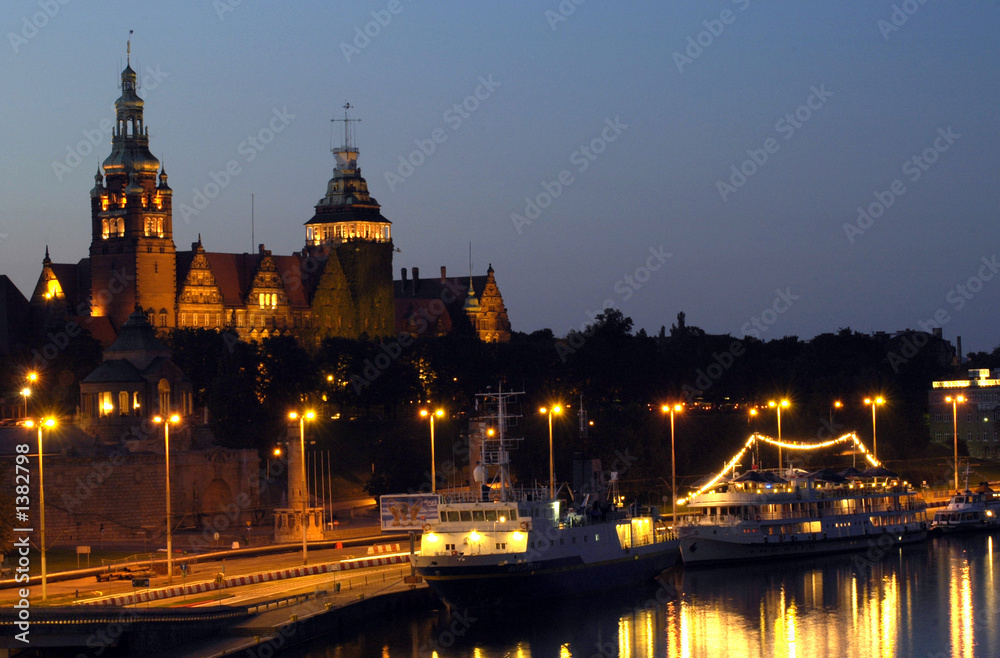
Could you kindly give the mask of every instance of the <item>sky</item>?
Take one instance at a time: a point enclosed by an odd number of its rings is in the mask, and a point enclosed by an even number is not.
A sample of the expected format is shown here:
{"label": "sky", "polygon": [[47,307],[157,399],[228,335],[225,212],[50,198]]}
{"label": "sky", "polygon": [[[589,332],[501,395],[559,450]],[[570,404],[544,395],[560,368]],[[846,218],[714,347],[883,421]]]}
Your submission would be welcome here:
{"label": "sky", "polygon": [[558,336],[582,327],[610,305],[652,334],[675,322],[678,312],[705,331],[770,339],[793,335],[803,339],[847,327],[864,332],[940,328],[949,341],[961,336],[965,353],[1000,346],[1000,242],[997,229],[1000,161],[1000,72],[1000,3],[923,0],[817,2],[722,0],[629,3],[589,0],[435,3],[416,0],[353,2],[228,0],[157,3],[10,0],[0,10],[0,80],[5,91],[0,132],[0,268],[27,297],[35,285],[47,245],[55,263],[86,258],[90,241],[89,194],[98,165],[110,153],[110,126],[129,34],[153,153],[164,162],[174,194],[174,242],[183,251],[200,236],[208,251],[244,252],[261,243],[278,255],[302,249],[306,222],[332,174],[331,142],[340,143],[344,102],[352,104],[362,173],[393,227],[394,269],[419,267],[423,277],[469,272],[469,246],[476,275],[492,263],[515,331],[551,328]]}

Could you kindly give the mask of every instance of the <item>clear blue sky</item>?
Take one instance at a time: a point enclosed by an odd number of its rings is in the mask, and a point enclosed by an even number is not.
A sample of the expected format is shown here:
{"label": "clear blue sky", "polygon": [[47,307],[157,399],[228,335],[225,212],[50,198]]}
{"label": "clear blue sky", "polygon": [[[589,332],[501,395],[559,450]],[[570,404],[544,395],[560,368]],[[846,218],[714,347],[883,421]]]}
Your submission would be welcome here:
{"label": "clear blue sky", "polygon": [[[492,261],[516,331],[550,328],[559,335],[584,324],[610,301],[652,334],[681,312],[708,332],[806,337],[848,326],[864,332],[919,327],[937,315],[949,340],[961,334],[966,352],[1000,345],[1000,243],[998,239],[1000,71],[1000,3],[872,0],[826,3],[735,1],[620,3],[605,0],[463,3],[396,1],[268,3],[250,0],[150,3],[15,0],[0,9],[3,106],[0,128],[0,270],[30,295],[47,244],[57,263],[85,258],[90,240],[88,194],[95,170],[111,148],[107,133],[93,151],[81,144],[111,117],[129,29],[154,154],[165,162],[175,194],[174,239],[185,250],[200,232],[209,251],[250,251],[250,197],[256,197],[256,241],[281,254],[302,248],[304,228],[332,172],[331,122],[347,99],[356,107],[362,170],[394,228],[395,268],[419,266],[423,276],[466,272],[470,241],[477,274]],[[231,159],[241,171],[195,216],[180,213]],[[278,111],[282,130],[259,149],[246,140],[269,126]],[[74,150],[86,153],[78,166],[55,172]],[[527,215],[525,198],[548,207]],[[420,141],[431,154],[412,156]],[[880,215],[859,218],[858,206]],[[400,169],[401,156],[417,165]]]}

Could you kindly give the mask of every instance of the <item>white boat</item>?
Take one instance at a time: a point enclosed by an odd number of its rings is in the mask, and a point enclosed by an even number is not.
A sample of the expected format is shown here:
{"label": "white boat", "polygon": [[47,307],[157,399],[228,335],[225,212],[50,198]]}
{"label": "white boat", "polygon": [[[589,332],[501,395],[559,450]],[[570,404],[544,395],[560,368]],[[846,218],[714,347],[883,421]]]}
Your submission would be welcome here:
{"label": "white boat", "polygon": [[988,490],[975,492],[969,491],[952,496],[945,508],[935,512],[931,527],[931,533],[948,533],[964,531],[987,530],[997,528],[1000,523],[1000,493]]}
{"label": "white boat", "polygon": [[436,516],[426,518],[419,553],[411,557],[416,571],[439,596],[451,605],[477,607],[490,604],[567,597],[649,581],[679,561],[677,535],[653,514],[634,514],[622,506],[616,492],[616,474],[611,474],[611,500],[594,492],[571,502],[555,497],[551,488],[539,487],[519,488],[512,486],[507,467],[510,450],[515,440],[506,436],[507,397],[517,393],[504,393],[492,395],[495,413],[483,445],[481,467],[477,469],[477,486],[474,491],[442,494],[437,498]]}
{"label": "white boat", "polygon": [[750,471],[740,477],[719,480],[711,487],[691,497],[687,504],[692,513],[679,522],[680,548],[685,565],[824,554],[903,544],[923,540],[927,534],[926,503],[907,483],[888,476],[848,479],[825,472],[812,473],[786,470],[781,472]]}

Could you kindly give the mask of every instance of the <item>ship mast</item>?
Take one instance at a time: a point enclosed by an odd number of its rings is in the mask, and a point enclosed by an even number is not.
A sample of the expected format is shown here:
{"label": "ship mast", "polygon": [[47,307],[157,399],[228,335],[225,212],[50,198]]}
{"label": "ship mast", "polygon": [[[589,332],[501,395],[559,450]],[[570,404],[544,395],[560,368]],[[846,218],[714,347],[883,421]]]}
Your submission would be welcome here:
{"label": "ship mast", "polygon": [[496,484],[499,489],[500,499],[505,502],[515,500],[512,481],[509,474],[510,453],[524,437],[513,437],[508,434],[508,427],[522,416],[510,413],[511,404],[516,404],[517,396],[524,395],[523,391],[502,391],[502,384],[496,393],[477,394],[476,398],[482,398],[484,413],[481,417],[486,426],[482,434],[481,464],[486,471],[486,481],[491,490]]}

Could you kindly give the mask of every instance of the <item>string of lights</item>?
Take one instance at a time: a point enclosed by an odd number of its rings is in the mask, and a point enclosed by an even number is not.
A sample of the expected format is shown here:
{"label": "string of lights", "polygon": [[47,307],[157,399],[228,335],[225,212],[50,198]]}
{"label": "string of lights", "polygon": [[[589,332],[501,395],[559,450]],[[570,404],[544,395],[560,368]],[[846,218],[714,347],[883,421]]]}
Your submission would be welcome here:
{"label": "string of lights", "polygon": [[[795,450],[814,450],[824,448],[851,441],[873,468],[882,465],[867,449],[855,433],[851,432],[834,439],[815,443],[806,443],[794,441],[780,441],[759,433],[752,434],[738,453],[708,482],[690,496],[697,496],[712,488],[729,472],[735,468],[746,453],[757,441],[786,449]],[[679,503],[684,504],[688,499],[679,499]]]}

